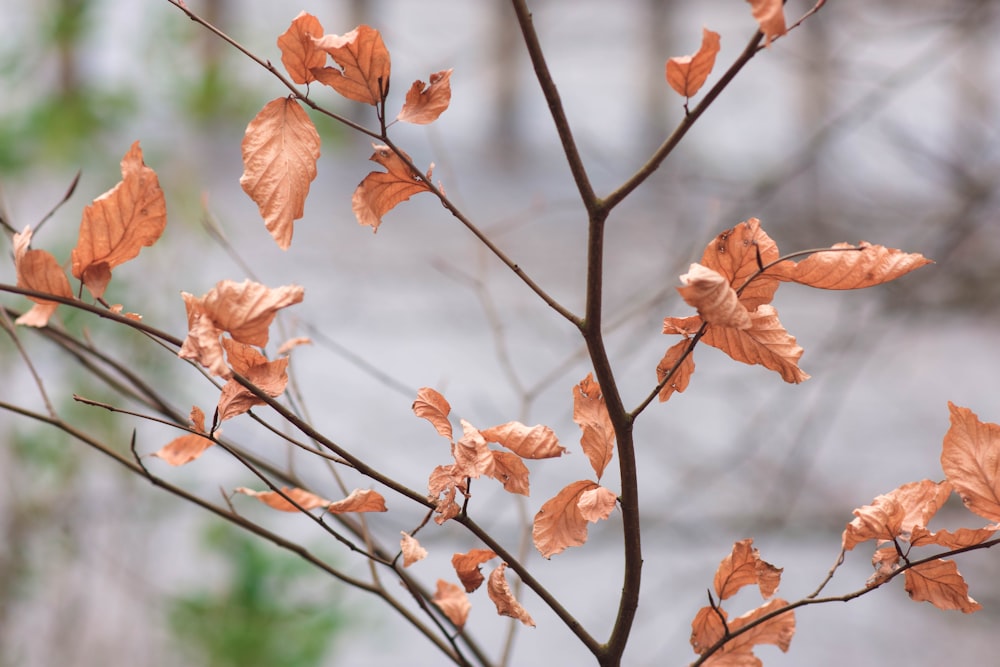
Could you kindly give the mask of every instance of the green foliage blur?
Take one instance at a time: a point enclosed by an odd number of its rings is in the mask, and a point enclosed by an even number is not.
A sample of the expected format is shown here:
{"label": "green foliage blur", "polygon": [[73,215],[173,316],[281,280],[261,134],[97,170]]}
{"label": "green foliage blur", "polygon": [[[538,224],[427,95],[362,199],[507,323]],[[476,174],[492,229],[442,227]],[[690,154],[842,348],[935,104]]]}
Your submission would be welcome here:
{"label": "green foliage blur", "polygon": [[205,545],[222,558],[229,569],[228,579],[213,586],[204,586],[169,600],[169,624],[181,649],[191,654],[192,663],[217,667],[315,667],[321,664],[331,664],[326,658],[336,638],[343,636],[348,618],[335,599],[316,600],[306,593],[315,592],[315,572],[309,564],[293,555],[281,552],[227,525],[215,524],[206,532]]}

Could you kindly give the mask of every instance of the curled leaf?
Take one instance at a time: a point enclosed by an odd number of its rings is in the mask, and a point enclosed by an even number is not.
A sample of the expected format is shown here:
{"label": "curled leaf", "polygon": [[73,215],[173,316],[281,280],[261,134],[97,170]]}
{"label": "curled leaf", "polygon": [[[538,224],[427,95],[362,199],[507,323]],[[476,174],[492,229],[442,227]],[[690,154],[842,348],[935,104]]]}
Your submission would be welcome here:
{"label": "curled leaf", "polygon": [[761,559],[758,550],[752,546],[753,539],[748,538],[735,543],[732,552],[722,560],[714,576],[714,586],[716,594],[721,601],[731,597],[746,585],[757,585],[764,599],[771,597],[777,589],[782,570]]}
{"label": "curled leaf", "polygon": [[[222,344],[226,351],[229,365],[237,373],[243,376],[271,397],[280,396],[284,391],[288,381],[287,370],[289,359],[285,357],[270,361],[255,348],[228,338],[222,338]],[[223,387],[218,405],[219,420],[223,421],[244,413],[256,405],[264,405],[265,401],[231,378]]]}
{"label": "curled leaf", "polygon": [[573,419],[582,429],[581,445],[599,479],[612,457],[616,435],[600,388],[590,373],[586,378],[573,387],[574,404]]}
{"label": "curled leaf", "polygon": [[819,251],[798,262],[786,261],[768,269],[768,273],[786,281],[791,281],[817,288],[835,290],[859,289],[886,283],[933,262],[918,253],[906,253],[900,250],[862,242],[858,246],[842,243],[835,244],[830,251]]}
{"label": "curled leaf", "polygon": [[758,275],[760,268],[778,259],[779,253],[776,243],[762,230],[759,219],[751,218],[721,233],[707,245],[701,259],[700,264],[719,273],[728,280],[733,289],[742,290],[738,299],[751,313],[760,305],[770,303],[779,285],[778,279],[767,274]]}
{"label": "curled leaf", "polygon": [[407,93],[403,107],[396,120],[416,124],[428,124],[434,121],[448,108],[451,98],[450,77],[453,70],[449,69],[433,73],[429,77],[429,84],[422,81],[415,81]]}
{"label": "curled leaf", "polygon": [[[688,354],[676,369],[668,381],[659,392],[659,402],[666,402],[674,392],[684,392],[689,384],[691,376],[695,369],[695,365],[692,354]],[[682,340],[669,348],[657,366],[657,382],[663,382],[670,370],[674,368],[680,358],[687,350],[690,344],[688,340]]]}
{"label": "curled leaf", "polygon": [[72,275],[83,282],[96,299],[102,296],[111,276],[111,269],[137,256],[142,247],[151,246],[159,239],[166,225],[166,203],[155,172],[144,164],[139,142],[135,142],[121,161],[122,182],[96,199],[84,210],[77,243],[71,254]]}
{"label": "curled leaf", "polygon": [[666,79],[670,86],[679,94],[687,98],[694,96],[706,81],[714,66],[716,56],[720,49],[720,35],[703,27],[702,42],[698,52],[692,55],[675,57],[670,58],[666,64]]}
{"label": "curled leaf", "polygon": [[535,546],[545,558],[549,558],[572,546],[580,546],[587,541],[587,521],[580,509],[580,498],[585,492],[599,487],[598,483],[588,480],[580,480],[567,485],[555,496],[544,503],[534,518],[532,535]]}
{"label": "curled leaf", "polygon": [[408,567],[412,564],[425,558],[428,554],[427,550],[421,546],[417,539],[405,532],[401,532],[402,536],[400,544],[401,551],[404,559],[403,564],[404,568]]}
{"label": "curled leaf", "polygon": [[486,429],[481,432],[483,437],[489,442],[495,442],[505,447],[521,457],[531,459],[539,459],[559,457],[567,450],[559,444],[557,436],[549,427],[541,425],[529,427],[517,421],[513,421]]}
{"label": "curled leaf", "polygon": [[455,461],[455,471],[465,477],[477,478],[482,475],[492,476],[494,469],[494,462],[493,453],[489,448],[484,438],[476,428],[464,420],[460,420],[464,432],[462,438],[455,442],[452,449]]}
{"label": "curled leaf", "polygon": [[452,564],[459,578],[463,584],[466,592],[473,592],[482,584],[485,579],[480,570],[482,564],[498,555],[490,549],[473,549],[465,553],[455,553],[452,558]]}
{"label": "curled leaf", "polygon": [[465,591],[462,587],[456,584],[438,579],[436,592],[432,598],[432,602],[439,607],[448,619],[459,629],[464,627],[471,609],[471,604]]}
{"label": "curled leaf", "polygon": [[744,330],[709,326],[702,341],[723,351],[735,360],[748,364],[758,364],[779,373],[784,381],[791,383],[799,383],[811,377],[799,368],[798,362],[804,350],[796,343],[796,339],[787,332],[778,319],[776,310],[772,306],[764,304],[751,313],[751,328]]}
{"label": "curled leaf", "polygon": [[451,407],[443,395],[431,388],[424,387],[418,390],[417,397],[411,407],[415,415],[425,419],[431,423],[440,435],[451,441],[453,435],[452,426],[448,418]]}
{"label": "curled leaf", "polygon": [[[13,241],[15,270],[17,277],[17,286],[24,288],[68,298],[73,298],[71,287],[64,271],[54,256],[46,251],[37,249],[29,249],[32,233],[30,227],[26,227],[22,232],[14,234]],[[16,324],[28,326],[44,327],[58,306],[58,302],[29,297],[36,303],[31,309],[17,318]]]}
{"label": "curled leaf", "polygon": [[325,65],[327,58],[327,53],[317,46],[314,38],[323,36],[323,29],[319,20],[314,16],[303,11],[293,20],[287,31],[278,37],[277,44],[282,53],[281,61],[293,82],[300,84],[308,84],[316,79],[311,70],[315,68],[321,68]]}
{"label": "curled leaf", "polygon": [[703,321],[718,326],[740,329],[747,329],[751,327],[751,317],[745,306],[740,303],[739,297],[726,278],[717,272],[700,264],[692,263],[687,274],[679,276],[684,286],[676,288],[686,303],[696,308]]}
{"label": "curled leaf", "polygon": [[504,572],[508,563],[502,563],[490,573],[487,591],[489,596],[496,606],[498,614],[519,620],[524,624],[532,627],[536,625],[528,613],[515,598],[505,578]]}
{"label": "curled leaf", "polygon": [[289,498],[287,499],[275,491],[258,491],[244,487],[237,487],[235,492],[253,497],[272,508],[284,512],[299,512],[295,504],[307,511],[312,509],[328,507],[332,502],[300,488],[282,487],[282,493]]}
{"label": "curled leaf", "polygon": [[[214,444],[214,440],[195,434],[188,433],[173,440],[159,450],[152,454],[172,466],[180,466],[195,460],[210,447]],[[205,433],[204,413],[199,407],[193,406],[190,415],[190,420],[193,428],[200,433]]]}
{"label": "curled leaf", "polygon": [[783,0],[747,0],[751,5],[751,11],[765,37],[765,46],[769,45],[772,40],[787,33],[786,25],[783,8]]}
{"label": "curled leaf", "polygon": [[375,152],[370,159],[386,167],[386,172],[370,172],[357,187],[352,197],[352,209],[359,224],[373,227],[373,232],[377,231],[383,216],[400,203],[421,192],[428,191],[431,174],[430,169],[425,180],[408,166],[399,155],[386,146],[373,144]]}
{"label": "curled leaf", "polygon": [[493,467],[488,476],[501,482],[505,490],[512,493],[529,496],[529,471],[521,458],[514,453],[491,450],[493,462]]}
{"label": "curled leaf", "polygon": [[310,71],[320,83],[331,87],[346,98],[372,105],[380,104],[388,91],[391,65],[389,53],[378,30],[366,25],[362,25],[341,36],[330,34],[314,40],[316,47],[326,52],[339,67],[315,67]]}
{"label": "curled leaf", "polygon": [[256,204],[268,230],[280,248],[286,250],[291,244],[295,221],[304,215],[304,206],[310,187],[317,174],[316,164],[320,154],[320,138],[310,118],[297,101],[288,96],[270,101],[248,125],[242,144],[244,171],[240,179],[240,186]]}

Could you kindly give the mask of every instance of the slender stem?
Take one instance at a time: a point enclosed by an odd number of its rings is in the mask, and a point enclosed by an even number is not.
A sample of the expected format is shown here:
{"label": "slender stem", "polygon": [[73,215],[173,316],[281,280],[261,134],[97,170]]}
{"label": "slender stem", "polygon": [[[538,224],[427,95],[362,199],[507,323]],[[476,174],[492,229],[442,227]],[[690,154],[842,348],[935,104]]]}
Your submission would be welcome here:
{"label": "slender stem", "polygon": [[603,201],[602,206],[608,211],[619,204],[653,174],[700,117],[732,81],[741,69],[757,54],[763,35],[757,32],[740,55],[700,102],[683,119],[674,131],[639,170],[617,189],[608,195]]}
{"label": "slender stem", "polygon": [[548,105],[550,114],[555,124],[565,156],[582,200],[589,212],[595,210],[600,203],[592,187],[574,138],[557,88],[549,70],[526,0],[511,0],[524,41],[537,78]]}

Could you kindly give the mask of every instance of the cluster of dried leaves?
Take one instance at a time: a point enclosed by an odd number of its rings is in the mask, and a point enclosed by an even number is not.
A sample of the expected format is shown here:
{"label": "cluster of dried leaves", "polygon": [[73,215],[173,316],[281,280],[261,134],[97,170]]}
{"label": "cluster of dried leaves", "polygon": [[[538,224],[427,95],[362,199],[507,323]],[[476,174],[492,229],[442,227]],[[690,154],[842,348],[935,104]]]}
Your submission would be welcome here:
{"label": "cluster of dried leaves", "polygon": [[[294,221],[302,217],[310,185],[317,175],[316,164],[320,154],[320,137],[307,113],[295,97],[282,97],[268,102],[247,127],[242,146],[244,169],[240,185],[257,205],[268,230],[280,248],[287,249],[292,241]],[[307,85],[316,82],[329,87],[347,99],[374,106],[380,118],[384,118],[384,107],[389,89],[391,67],[390,56],[379,32],[364,24],[343,35],[324,34],[321,22],[314,16],[302,11],[277,41],[282,54],[281,61],[293,82]],[[431,169],[424,176],[413,169],[408,156],[403,152],[385,145],[373,144],[375,151],[371,159],[387,170],[368,173],[352,196],[352,207],[359,223],[377,230],[383,215],[401,202],[420,192],[430,190]],[[414,81],[395,120],[416,124],[430,124],[449,107],[451,69],[430,74],[428,82]]]}

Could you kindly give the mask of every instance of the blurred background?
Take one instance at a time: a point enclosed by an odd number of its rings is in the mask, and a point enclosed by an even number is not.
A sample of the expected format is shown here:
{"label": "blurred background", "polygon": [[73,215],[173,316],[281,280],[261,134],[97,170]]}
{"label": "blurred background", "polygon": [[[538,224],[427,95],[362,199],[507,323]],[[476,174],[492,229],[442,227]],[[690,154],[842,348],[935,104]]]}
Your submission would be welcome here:
{"label": "blurred background", "polygon": [[[829,0],[821,12],[752,61],[654,176],[609,221],[606,296],[608,343],[627,405],[637,405],[656,384],[655,365],[674,340],[659,333],[663,316],[690,314],[675,292],[678,277],[718,232],[756,216],[783,252],[864,240],[925,254],[937,263],[890,285],[858,293],[823,293],[785,285],[774,299],[783,323],[806,350],[800,365],[814,377],[799,387],[701,345],[690,390],[647,409],[636,427],[646,524],[644,590],[628,665],[688,664],[690,623],[734,540],[752,536],[764,559],[785,569],[780,595],[795,600],[814,590],[835,560],[850,511],[905,482],[941,478],[939,455],[951,401],[1000,422],[1000,354],[997,350],[1000,198],[1000,2]],[[369,143],[316,116],[323,143],[319,172],[289,251],[278,250],[239,184],[241,134],[259,108],[285,91],[267,72],[162,1],[0,0],[0,206],[15,228],[37,224],[82,170],[77,190],[33,241],[67,261],[83,206],[118,182],[120,157],[138,139],[167,196],[169,224],[161,242],[115,272],[108,298],[178,336],[186,330],[180,291],[202,294],[222,279],[305,285],[306,300],[283,315],[280,338],[309,335],[315,344],[295,350],[290,372],[318,429],[416,489],[448,455],[447,444],[409,410],[418,387],[434,386],[452,402],[453,414],[483,428],[513,419],[552,426],[575,455],[532,465],[532,497],[520,505],[485,482],[477,484],[469,513],[515,545],[537,507],[566,483],[591,475],[571,417],[571,387],[589,372],[579,338],[430,198],[418,196],[388,214],[377,236],[354,222],[349,194],[371,168]],[[374,598],[347,589],[286,552],[225,526],[52,429],[3,412],[0,461],[0,666],[90,666],[443,664],[433,648]],[[431,127],[392,127],[391,136],[421,165],[432,163],[449,196],[536,280],[571,310],[582,311],[586,220],[506,2],[430,0],[312,1],[188,0],[188,5],[262,58],[281,61],[275,42],[301,8],[318,16],[327,32],[341,34],[365,21],[380,30],[393,58],[392,116],[410,82],[453,66],[451,108]],[[683,117],[683,102],[663,80],[666,58],[697,51],[703,25],[723,35],[712,85],[756,30],[746,3],[727,0],[552,0],[534,3],[534,17],[597,192],[608,193],[641,165]],[[789,655],[766,646],[757,651],[767,665],[988,664],[1000,615],[999,565],[988,550],[958,560],[983,611],[967,616],[908,601],[899,581],[849,604],[803,609]],[[590,530],[590,543],[549,560],[528,556],[536,574],[601,639],[611,629],[620,585],[620,526],[615,516]],[[60,415],[126,453],[134,430],[139,453],[153,452],[177,434],[163,427],[79,406],[72,393],[118,404],[122,400],[32,331],[17,332]],[[139,337],[61,308],[62,322],[155,383],[179,411],[214,405],[217,394],[198,374]],[[590,664],[587,653],[527,591],[520,598],[539,626],[518,634],[514,665]],[[260,484],[220,450],[178,470],[149,458],[150,470],[215,502],[235,486]],[[305,520],[237,499],[236,509],[363,577],[367,566]],[[336,496],[329,474],[243,417],[227,423],[224,434]],[[432,557],[410,568],[423,581],[451,578],[450,553],[481,546],[455,527],[430,526],[418,535]],[[40,411],[44,402],[9,335],[1,342],[2,400]],[[468,627],[490,651],[499,653],[508,626],[479,591]],[[390,513],[372,518],[372,529],[390,545],[421,515],[389,495]],[[855,591],[870,574],[870,548],[861,547],[847,559],[826,593]],[[372,112],[315,88],[316,101],[374,128]],[[984,525],[955,504],[946,505],[936,526]],[[749,592],[728,608],[735,615],[760,604]],[[812,4],[788,0],[790,21]],[[8,295],[5,305],[26,310],[27,300]],[[603,483],[617,489],[613,463]],[[2,281],[16,281],[9,262]]]}

